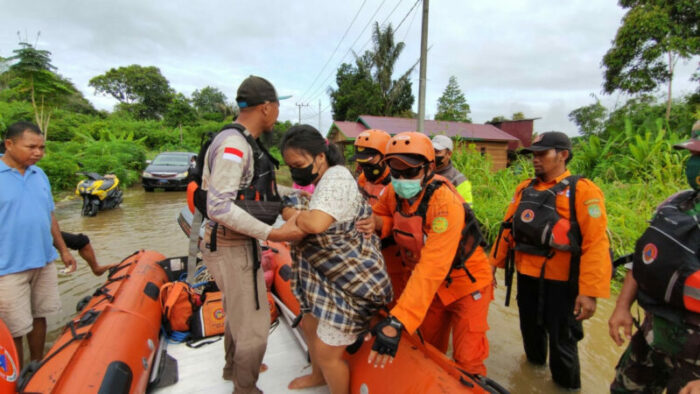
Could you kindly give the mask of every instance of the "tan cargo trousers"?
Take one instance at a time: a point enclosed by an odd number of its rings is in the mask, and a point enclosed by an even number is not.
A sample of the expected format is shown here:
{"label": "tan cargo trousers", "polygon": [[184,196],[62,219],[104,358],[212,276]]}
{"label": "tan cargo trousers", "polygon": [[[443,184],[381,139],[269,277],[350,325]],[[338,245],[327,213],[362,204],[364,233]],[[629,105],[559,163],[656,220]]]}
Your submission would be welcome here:
{"label": "tan cargo trousers", "polygon": [[255,291],[253,281],[253,239],[239,235],[230,236],[230,229],[224,236],[220,225],[216,240],[217,250],[213,252],[209,250],[211,231],[208,227],[204,239],[206,247],[203,252],[203,261],[223,294],[223,302],[226,320],[226,331],[224,337],[226,369],[230,368],[235,393],[261,393],[256,384],[266,347],[270,324],[270,317],[262,268],[257,270],[255,280],[258,290],[258,300],[260,308],[256,310]]}

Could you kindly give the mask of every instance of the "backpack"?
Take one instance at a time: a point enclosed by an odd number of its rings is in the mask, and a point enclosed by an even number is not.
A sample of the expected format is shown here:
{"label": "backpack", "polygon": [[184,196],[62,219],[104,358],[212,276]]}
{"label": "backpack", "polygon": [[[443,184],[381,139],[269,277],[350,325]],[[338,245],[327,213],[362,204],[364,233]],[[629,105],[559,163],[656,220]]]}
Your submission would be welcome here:
{"label": "backpack", "polygon": [[687,200],[693,201],[698,194],[689,190],[678,195],[668,203],[659,207],[649,226],[637,241],[635,247],[632,273],[638,284],[638,302],[643,308],[674,322],[681,323],[690,318],[697,322],[700,317],[700,227],[700,214],[691,215],[686,213],[682,205]]}
{"label": "backpack", "polygon": [[197,308],[193,315],[190,329],[191,339],[195,340],[223,334],[225,330],[225,317],[223,305],[223,296],[221,291],[212,291],[203,293],[203,300],[202,305]]}
{"label": "backpack", "polygon": [[195,295],[190,286],[185,282],[168,282],[161,286],[159,294],[162,311],[163,325],[166,331],[170,334],[175,331],[189,331],[190,327],[190,322],[193,312]]}

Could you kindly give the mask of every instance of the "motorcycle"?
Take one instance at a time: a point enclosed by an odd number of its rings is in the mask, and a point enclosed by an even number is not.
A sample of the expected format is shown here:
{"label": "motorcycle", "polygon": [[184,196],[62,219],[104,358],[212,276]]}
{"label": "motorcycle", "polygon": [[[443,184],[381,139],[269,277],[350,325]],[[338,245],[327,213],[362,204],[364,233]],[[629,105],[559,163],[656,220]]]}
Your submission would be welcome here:
{"label": "motorcycle", "polygon": [[123,194],[119,187],[119,179],[114,174],[107,174],[103,176],[93,172],[81,172],[77,175],[82,175],[88,178],[79,182],[76,189],[76,195],[81,195],[83,202],[81,214],[84,216],[95,216],[99,210],[111,209],[117,207],[122,201]]}

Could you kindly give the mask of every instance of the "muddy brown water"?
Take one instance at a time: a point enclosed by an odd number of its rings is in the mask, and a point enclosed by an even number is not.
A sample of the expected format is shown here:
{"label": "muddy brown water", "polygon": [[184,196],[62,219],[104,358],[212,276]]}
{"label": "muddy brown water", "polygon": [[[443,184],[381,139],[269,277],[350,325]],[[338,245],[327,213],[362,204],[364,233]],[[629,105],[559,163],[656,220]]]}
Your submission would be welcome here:
{"label": "muddy brown water", "polygon": [[[187,242],[176,221],[177,215],[185,203],[185,192],[163,192],[145,193],[141,188],[133,188],[125,191],[123,204],[116,209],[99,212],[96,217],[80,217],[80,200],[61,201],[56,204],[56,215],[62,230],[77,233],[81,232],[89,236],[100,264],[116,263],[140,248],[155,250],[167,256],[179,256],[187,253]],[[490,358],[486,361],[489,376],[514,393],[553,393],[564,392],[553,383],[547,367],[535,367],[526,362],[519,330],[518,311],[513,297],[510,307],[504,307],[505,289],[501,284],[496,290],[495,299],[491,306],[489,320]],[[599,300],[595,316],[584,324],[585,338],[578,344],[582,369],[582,393],[603,393],[609,391],[608,387],[614,375],[614,367],[624,348],[618,348],[608,336],[607,321],[614,306],[614,299]],[[60,333],[61,329],[76,313],[75,306],[80,299],[90,294],[106,280],[106,274],[101,277],[95,277],[76,251],[74,255],[78,261],[78,270],[70,275],[59,275],[59,285],[63,309],[61,314],[49,318],[49,331],[47,349]],[[503,272],[499,270],[499,282],[503,284]]]}

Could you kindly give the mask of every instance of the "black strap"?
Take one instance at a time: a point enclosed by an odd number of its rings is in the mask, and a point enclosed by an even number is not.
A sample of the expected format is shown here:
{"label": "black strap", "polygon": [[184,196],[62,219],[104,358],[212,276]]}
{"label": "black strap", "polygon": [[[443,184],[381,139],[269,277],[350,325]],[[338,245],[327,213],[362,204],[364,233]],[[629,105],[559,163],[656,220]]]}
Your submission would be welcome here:
{"label": "black strap", "polygon": [[581,248],[583,241],[582,233],[577,219],[576,204],[576,184],[581,177],[577,175],[566,178],[570,181],[569,192],[569,202],[570,226],[569,237],[572,244],[570,265],[569,284],[570,291],[574,295],[578,295],[578,283],[580,268],[581,252]]}
{"label": "black strap", "polygon": [[257,272],[259,268],[260,270],[261,264],[260,257],[258,251],[258,243],[257,239],[251,238],[253,252],[253,271],[252,269],[253,277],[253,285],[254,289],[256,306],[256,310],[260,310],[259,295],[257,280]]}
{"label": "black strap", "polygon": [[510,297],[512,290],[513,279],[515,271],[514,252],[516,251],[512,248],[509,248],[506,255],[505,264],[505,283],[506,287],[505,306],[509,306],[510,302]]}
{"label": "black strap", "polygon": [[214,222],[210,237],[209,248],[211,252],[215,252],[217,249],[217,238],[218,226],[219,226],[218,222]]}

